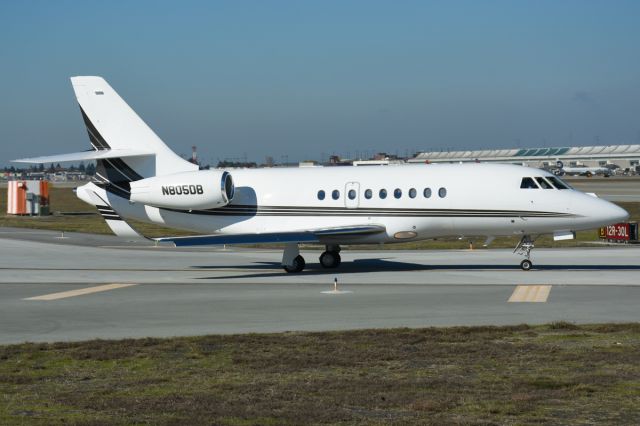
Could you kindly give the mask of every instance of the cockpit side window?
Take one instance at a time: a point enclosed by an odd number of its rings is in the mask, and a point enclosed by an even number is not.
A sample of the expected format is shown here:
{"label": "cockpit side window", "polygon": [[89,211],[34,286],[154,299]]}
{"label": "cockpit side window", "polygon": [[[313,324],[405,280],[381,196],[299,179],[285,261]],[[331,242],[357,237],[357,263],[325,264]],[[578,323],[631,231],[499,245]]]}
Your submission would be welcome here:
{"label": "cockpit side window", "polygon": [[535,178],[539,185],[544,189],[554,189],[554,187],[546,180],[542,177],[537,177]]}
{"label": "cockpit side window", "polygon": [[547,177],[547,178],[556,188],[561,190],[568,189],[572,189],[569,185],[560,179],[554,176],[550,176],[552,177]]}
{"label": "cockpit side window", "polygon": [[520,188],[523,189],[538,189],[538,187],[534,181],[531,177],[524,177],[522,179]]}

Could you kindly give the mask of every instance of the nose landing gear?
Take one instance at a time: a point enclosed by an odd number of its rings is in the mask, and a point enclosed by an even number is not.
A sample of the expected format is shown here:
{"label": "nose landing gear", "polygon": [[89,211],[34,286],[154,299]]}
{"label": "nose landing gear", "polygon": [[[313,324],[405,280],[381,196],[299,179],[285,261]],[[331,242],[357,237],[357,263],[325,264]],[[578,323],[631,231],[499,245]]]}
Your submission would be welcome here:
{"label": "nose landing gear", "polygon": [[524,235],[514,250],[514,253],[525,256],[525,258],[520,264],[521,269],[525,271],[529,271],[533,267],[533,263],[530,259],[530,255],[531,251],[534,247],[534,240],[528,235]]}

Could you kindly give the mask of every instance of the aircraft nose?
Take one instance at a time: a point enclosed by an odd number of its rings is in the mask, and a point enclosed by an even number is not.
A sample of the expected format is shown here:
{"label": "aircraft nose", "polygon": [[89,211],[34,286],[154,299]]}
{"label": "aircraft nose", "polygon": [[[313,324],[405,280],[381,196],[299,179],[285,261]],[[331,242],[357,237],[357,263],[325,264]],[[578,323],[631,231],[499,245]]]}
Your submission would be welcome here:
{"label": "aircraft nose", "polygon": [[616,220],[619,222],[627,221],[630,217],[630,214],[624,209],[616,205],[614,205],[615,209],[615,214],[617,218]]}
{"label": "aircraft nose", "polygon": [[614,223],[623,222],[629,219],[630,215],[626,210],[620,207],[613,203],[603,200],[598,200],[602,203],[598,207],[600,211],[600,214],[605,222],[610,224]]}

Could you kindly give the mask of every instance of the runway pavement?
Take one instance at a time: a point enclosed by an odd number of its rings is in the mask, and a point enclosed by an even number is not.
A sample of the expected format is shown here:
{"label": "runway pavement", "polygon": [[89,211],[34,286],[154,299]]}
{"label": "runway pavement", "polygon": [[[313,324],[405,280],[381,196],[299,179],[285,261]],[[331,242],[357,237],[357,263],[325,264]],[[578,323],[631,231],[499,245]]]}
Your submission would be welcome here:
{"label": "runway pavement", "polygon": [[[579,322],[640,321],[640,261],[640,247],[533,250],[534,271],[524,272],[517,267],[520,259],[509,250],[367,251],[342,251],[343,264],[337,270],[323,270],[318,263],[319,251],[302,251],[309,267],[303,274],[287,274],[279,267],[281,252],[274,250],[232,249],[181,249],[157,247],[147,241],[127,242],[112,236],[69,234],[62,240],[56,232],[0,228],[0,343],[156,336],[192,335],[212,333],[269,332],[296,330],[329,330],[374,327],[539,323],[561,320]],[[338,279],[339,294],[332,294],[334,277]]]}
{"label": "runway pavement", "polygon": [[582,177],[563,177],[575,188],[581,191],[595,193],[601,198],[617,202],[636,202],[640,201],[640,180],[636,177],[628,177],[624,178],[616,177],[607,178],[601,177],[594,177],[590,178]]}

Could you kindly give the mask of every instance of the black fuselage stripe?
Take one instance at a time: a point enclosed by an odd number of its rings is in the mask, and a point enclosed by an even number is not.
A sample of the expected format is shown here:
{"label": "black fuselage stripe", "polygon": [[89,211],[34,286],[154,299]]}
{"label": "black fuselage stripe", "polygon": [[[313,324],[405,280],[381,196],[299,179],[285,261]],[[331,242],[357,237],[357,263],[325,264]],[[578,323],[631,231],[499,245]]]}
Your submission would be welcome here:
{"label": "black fuselage stripe", "polygon": [[209,209],[218,211],[222,210],[229,211],[261,211],[278,212],[282,211],[301,212],[348,212],[352,211],[377,213],[382,212],[395,212],[402,213],[425,212],[458,212],[462,211],[470,213],[487,213],[522,214],[529,214],[533,213],[540,214],[565,214],[558,212],[536,211],[485,209],[445,209],[423,208],[414,208],[364,207],[351,208],[345,207],[327,207],[305,206],[267,206],[245,205],[228,205],[223,207],[215,209]]}
{"label": "black fuselage stripe", "polygon": [[351,212],[335,212],[331,213],[311,212],[264,212],[260,211],[254,212],[238,212],[209,210],[205,211],[189,211],[169,209],[162,209],[179,213],[218,216],[265,216],[298,217],[399,217],[492,217],[515,218],[525,217],[529,218],[568,217],[572,217],[576,215],[564,213],[542,215],[534,213],[524,214],[516,214],[492,213],[488,212],[483,214],[477,213],[453,212],[434,212],[410,213],[381,212],[375,213]]}

